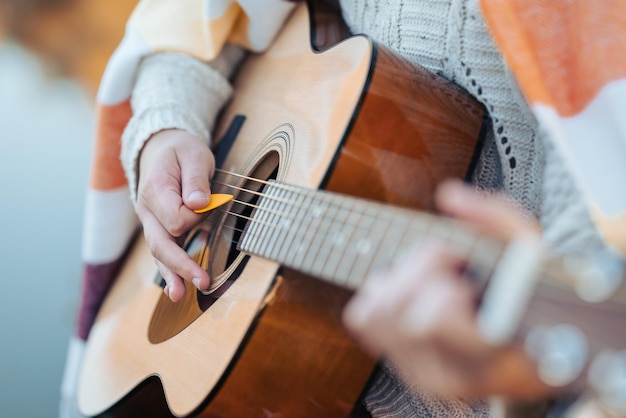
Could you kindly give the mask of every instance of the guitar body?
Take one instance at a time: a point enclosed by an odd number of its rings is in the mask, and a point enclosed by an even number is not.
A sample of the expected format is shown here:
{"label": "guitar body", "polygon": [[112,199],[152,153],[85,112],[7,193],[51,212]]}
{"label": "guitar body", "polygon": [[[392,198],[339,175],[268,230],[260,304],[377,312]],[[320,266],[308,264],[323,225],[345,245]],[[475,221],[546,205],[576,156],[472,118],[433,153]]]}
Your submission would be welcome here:
{"label": "guitar body", "polygon": [[[184,300],[174,305],[163,293],[152,258],[142,237],[136,238],[122,269],[101,308],[87,342],[78,395],[79,408],[86,416],[319,417],[345,417],[354,408],[375,368],[376,361],[362,352],[341,327],[341,313],[351,291],[283,267],[272,261],[239,253],[231,241],[238,240],[235,231],[244,225],[218,209],[206,221],[202,258],[211,276],[226,284],[211,295],[202,295],[189,285]],[[221,139],[222,169],[260,179],[274,179],[315,189],[320,188],[426,211],[433,210],[432,194],[438,182],[449,177],[464,178],[471,168],[484,126],[483,109],[463,91],[424,70],[414,68],[362,35],[350,37],[321,52],[310,46],[337,33],[332,25],[311,27],[309,9],[303,5],[298,7],[268,52],[249,57],[236,78],[234,97],[220,118],[215,137]],[[212,191],[235,194],[235,200],[253,200],[237,190],[251,188],[251,180],[218,173]],[[227,211],[246,215],[235,203]],[[188,245],[193,246],[195,238],[190,235]]]}

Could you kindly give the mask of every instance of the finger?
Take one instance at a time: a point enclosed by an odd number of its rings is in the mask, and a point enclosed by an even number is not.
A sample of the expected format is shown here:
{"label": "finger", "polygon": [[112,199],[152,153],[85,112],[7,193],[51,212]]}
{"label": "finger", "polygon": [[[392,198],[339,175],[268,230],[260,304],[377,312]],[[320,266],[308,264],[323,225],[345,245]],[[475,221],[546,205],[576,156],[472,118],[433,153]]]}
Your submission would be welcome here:
{"label": "finger", "polygon": [[438,188],[435,197],[437,205],[441,211],[453,217],[470,222],[486,232],[507,239],[524,231],[532,230],[538,232],[538,225],[531,221],[531,217],[519,206],[501,196],[482,195],[469,186],[455,180],[443,182]]}
{"label": "finger", "polygon": [[162,263],[157,260],[155,260],[162,278],[165,280],[166,284],[163,290],[166,295],[174,302],[178,302],[183,298],[186,291],[183,281],[179,276],[175,274]]}
{"label": "finger", "polygon": [[384,349],[388,341],[395,338],[397,320],[405,309],[417,299],[424,297],[422,290],[423,284],[437,274],[438,270],[446,268],[442,263],[442,250],[436,245],[426,245],[422,244],[413,247],[387,272],[368,280],[367,284],[355,294],[344,310],[344,322],[348,330],[353,333],[358,340],[367,346],[369,351],[380,351]]}
{"label": "finger", "polygon": [[381,319],[374,317],[376,310],[372,303],[377,303],[375,296],[377,287],[385,282],[383,273],[369,276],[366,286],[355,293],[352,298],[348,301],[342,312],[342,321],[346,329],[365,351],[374,357],[378,357],[382,350],[381,344],[367,332],[376,326],[376,321]]}
{"label": "finger", "polygon": [[478,365],[483,363],[490,352],[488,347],[482,340],[473,318],[472,301],[472,288],[459,279],[451,264],[451,269],[439,271],[437,276],[431,276],[431,280],[425,281],[420,289],[391,322],[387,324],[388,334],[381,343],[381,351],[385,357],[392,359],[406,370],[427,383],[430,389],[442,393],[468,390],[467,385],[475,376]]}
{"label": "finger", "polygon": [[144,227],[144,235],[153,257],[167,268],[171,274],[172,283],[174,283],[176,277],[189,281],[200,290],[204,290],[208,288],[210,284],[210,279],[207,272],[200,266],[175,242],[174,238],[167,233],[154,216],[146,215],[142,220]]}
{"label": "finger", "polygon": [[474,320],[473,295],[473,290],[467,282],[458,279],[456,272],[441,270],[438,275],[424,284],[419,295],[414,296],[396,318],[396,322],[399,335],[414,342],[438,346],[449,351],[450,356],[462,360],[469,359],[473,360],[482,355],[487,346],[482,340],[479,330]]}
{"label": "finger", "polygon": [[210,188],[209,179],[212,177],[214,169],[214,158],[207,146],[201,151],[191,150],[179,155],[178,158],[181,169],[182,181],[182,191],[183,201],[186,207],[192,210],[196,209],[200,209],[208,205],[210,198]]}
{"label": "finger", "polygon": [[203,217],[196,214],[184,205],[181,195],[181,189],[178,181],[175,175],[171,175],[166,171],[162,171],[152,174],[146,174],[144,179],[140,180],[140,184],[137,209],[140,216],[144,213],[151,213],[171,236],[178,237],[182,235],[198,222]]}
{"label": "finger", "polygon": [[395,310],[400,309],[406,298],[410,296],[409,290],[413,290],[427,274],[427,270],[434,268],[430,264],[436,256],[433,250],[422,242],[409,248],[391,264],[390,269],[384,272],[379,272],[368,277],[365,283],[355,294],[350,303],[351,314],[356,315],[355,320],[359,317],[364,319],[380,317],[379,313],[385,312],[390,316],[394,315],[394,311],[384,311],[391,309]]}

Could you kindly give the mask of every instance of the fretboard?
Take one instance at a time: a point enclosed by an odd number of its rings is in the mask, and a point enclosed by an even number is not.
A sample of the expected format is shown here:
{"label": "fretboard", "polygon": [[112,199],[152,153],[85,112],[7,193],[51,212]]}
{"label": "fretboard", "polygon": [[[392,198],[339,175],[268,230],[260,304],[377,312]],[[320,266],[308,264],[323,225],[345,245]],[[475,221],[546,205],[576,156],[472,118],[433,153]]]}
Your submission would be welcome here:
{"label": "fretboard", "polygon": [[[590,384],[586,379],[589,364],[605,349],[624,350],[624,333],[615,332],[624,317],[626,287],[621,269],[616,277],[617,283],[602,301],[587,303],[576,290],[577,272],[565,271],[561,259],[541,253],[535,278],[524,279],[522,288],[510,287],[516,276],[511,270],[491,276],[496,265],[508,256],[520,257],[523,252],[506,250],[502,242],[474,231],[456,221],[431,214],[333,193],[270,182],[265,188],[240,239],[239,248],[245,252],[278,262],[285,266],[351,289],[357,288],[372,271],[386,268],[407,248],[427,238],[439,240],[449,250],[468,260],[472,278],[481,286],[489,279],[491,283],[481,302],[478,319],[485,330],[504,321],[506,339],[496,342],[505,343],[516,339],[522,343],[535,330],[555,332],[574,323],[580,335],[588,335],[590,340],[555,339],[557,359],[564,353],[571,355],[565,363],[560,362],[548,370],[558,370],[556,378],[563,378],[563,364],[567,364],[569,375],[563,381],[545,380],[557,385],[569,384],[578,390]],[[611,363],[607,367],[622,370],[626,360],[625,351],[609,351]],[[528,352],[540,365],[551,359],[548,349],[543,359],[544,351]],[[601,386],[592,389],[608,400],[614,393]],[[512,266],[517,270],[526,270],[519,260]],[[547,379],[555,378],[544,373]]]}
{"label": "fretboard", "polygon": [[313,276],[353,289],[357,288],[370,273],[387,267],[408,248],[426,238],[432,238],[442,242],[456,253],[472,260],[472,273],[486,279],[502,251],[502,245],[496,240],[476,234],[452,220],[422,212],[329,192],[272,182],[266,186],[240,241],[239,248],[245,252],[278,262],[283,265]]}

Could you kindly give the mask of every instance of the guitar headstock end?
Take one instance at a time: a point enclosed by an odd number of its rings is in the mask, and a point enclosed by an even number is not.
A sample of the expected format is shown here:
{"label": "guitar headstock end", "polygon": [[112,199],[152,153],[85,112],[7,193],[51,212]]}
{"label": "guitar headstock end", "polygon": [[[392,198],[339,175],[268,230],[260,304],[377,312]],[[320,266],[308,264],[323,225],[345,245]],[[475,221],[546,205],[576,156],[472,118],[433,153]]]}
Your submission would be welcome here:
{"label": "guitar headstock end", "polygon": [[596,303],[604,301],[612,297],[625,284],[626,268],[626,260],[615,250],[609,247],[605,247],[595,252],[591,256],[581,257],[570,255],[563,258],[563,265],[568,274],[573,278],[575,291],[582,300],[591,303]]}
{"label": "guitar headstock end", "polygon": [[595,396],[604,408],[611,414],[617,417],[622,417],[626,416],[626,350],[609,350],[608,349],[600,352],[593,360],[590,367],[588,375],[589,383],[593,390]]}

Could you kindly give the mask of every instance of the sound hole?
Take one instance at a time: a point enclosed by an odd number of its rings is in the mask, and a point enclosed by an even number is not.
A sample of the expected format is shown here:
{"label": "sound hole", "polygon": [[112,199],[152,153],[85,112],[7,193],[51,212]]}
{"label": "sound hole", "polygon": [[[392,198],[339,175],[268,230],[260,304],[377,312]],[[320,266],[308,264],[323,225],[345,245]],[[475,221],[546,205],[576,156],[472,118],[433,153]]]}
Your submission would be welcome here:
{"label": "sound hole", "polygon": [[200,292],[191,284],[185,281],[186,291],[184,299],[174,304],[166,295],[162,294],[152,316],[148,334],[151,343],[160,343],[178,334],[214,304],[238,278],[246,263],[248,257],[236,248],[247,221],[256,203],[265,181],[276,178],[279,165],[279,154],[273,151],[268,153],[244,176],[223,171],[217,172],[212,185],[212,192],[233,194],[234,198],[232,202],[214,210],[203,222],[190,231],[185,240],[183,247],[192,258],[210,274],[212,286],[205,292]]}

